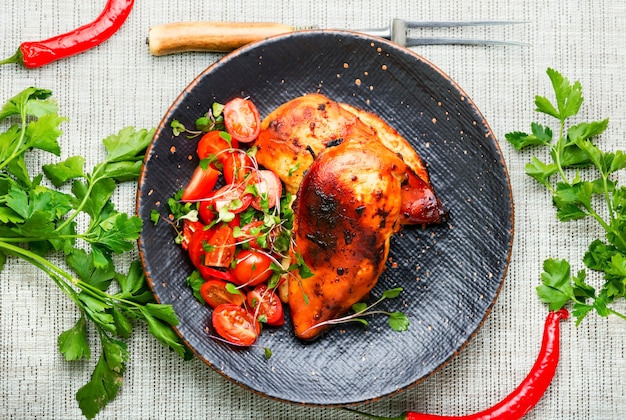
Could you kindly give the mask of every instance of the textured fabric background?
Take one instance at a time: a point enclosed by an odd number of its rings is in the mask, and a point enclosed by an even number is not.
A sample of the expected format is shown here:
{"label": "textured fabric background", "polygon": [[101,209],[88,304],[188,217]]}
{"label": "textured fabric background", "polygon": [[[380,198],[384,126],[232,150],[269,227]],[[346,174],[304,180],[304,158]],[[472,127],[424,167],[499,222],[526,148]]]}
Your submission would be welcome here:
{"label": "textured fabric background", "polygon": [[[100,140],[128,125],[153,128],[182,89],[198,74],[221,56],[214,54],[185,54],[156,58],[149,55],[145,42],[149,26],[175,20],[275,21],[297,25],[315,24],[321,27],[351,28],[384,26],[393,16],[425,20],[522,20],[528,24],[506,27],[429,31],[424,34],[510,39],[531,43],[525,48],[437,46],[413,48],[457,81],[483,113],[500,142],[510,175],[516,211],[514,247],[509,272],[497,303],[481,329],[457,357],[415,387],[399,395],[356,407],[375,414],[396,415],[408,409],[451,415],[474,412],[494,404],[510,392],[525,377],[537,356],[546,309],[534,294],[545,257],[568,258],[576,271],[582,267],[581,258],[589,242],[600,233],[594,224],[557,222],[547,194],[523,173],[532,152],[518,153],[504,139],[505,132],[529,129],[531,120],[546,121],[534,113],[534,95],[550,95],[550,83],[544,71],[550,66],[583,85],[585,100],[580,119],[593,120],[610,117],[610,125],[599,144],[609,149],[626,147],[626,3],[622,0],[477,0],[461,2],[372,0],[319,1],[231,0],[226,2],[153,0],[138,2],[122,30],[96,50],[33,71],[14,66],[0,66],[0,101],[4,101],[29,85],[51,89],[60,104],[60,114],[70,117],[61,139],[64,156],[82,154],[90,167],[104,156]],[[57,351],[57,336],[75,322],[76,309],[45,275],[29,265],[11,258],[0,276],[0,418],[82,418],[74,394],[87,381],[95,362],[66,363]],[[120,395],[97,417],[101,419],[271,419],[351,419],[357,417],[332,408],[309,408],[273,401],[249,392],[219,376],[198,360],[183,362],[156,342],[145,328],[138,328],[128,344],[132,357]],[[562,359],[553,384],[528,419],[626,419],[626,323],[615,317],[607,319],[591,316],[577,329],[572,321],[562,324]],[[43,39],[89,22],[99,14],[106,1],[3,0],[0,16],[0,55],[11,55],[22,41]],[[129,184],[115,198],[119,208],[133,212],[136,186]],[[600,286],[601,279],[592,277],[590,281]]]}

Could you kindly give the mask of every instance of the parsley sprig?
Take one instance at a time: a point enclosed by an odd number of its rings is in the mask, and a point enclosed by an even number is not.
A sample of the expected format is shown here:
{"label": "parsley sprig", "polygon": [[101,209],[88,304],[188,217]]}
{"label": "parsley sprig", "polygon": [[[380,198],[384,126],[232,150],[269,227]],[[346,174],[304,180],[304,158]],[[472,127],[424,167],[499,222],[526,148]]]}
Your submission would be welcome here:
{"label": "parsley sprig", "polygon": [[506,139],[518,150],[533,146],[549,147],[551,161],[545,162],[535,157],[525,166],[526,173],[546,188],[551,195],[559,221],[570,221],[591,218],[597,222],[604,233],[604,238],[598,238],[591,243],[583,258],[583,262],[586,267],[603,275],[604,283],[598,291],[586,282],[587,272],[583,269],[572,275],[570,262],[562,259],[548,259],[543,263],[542,284],[536,289],[541,301],[549,304],[550,310],[557,310],[569,303],[573,304],[573,314],[577,319],[577,326],[592,310],[601,316],[615,315],[626,320],[626,316],[614,309],[616,301],[623,301],[626,290],[626,188],[617,184],[617,172],[626,167],[626,154],[620,150],[612,152],[601,150],[592,140],[605,131],[608,125],[608,119],[570,124],[570,119],[577,116],[583,101],[581,85],[579,81],[572,83],[555,69],[547,69],[555,95],[555,103],[543,96],[535,96],[536,111],[557,119],[559,124],[558,133],[554,142],[552,129],[533,121],[530,133],[516,131],[506,134]]}
{"label": "parsley sprig", "polygon": [[[170,326],[179,322],[170,305],[156,304],[138,260],[132,262],[127,273],[117,273],[113,256],[134,250],[142,224],[141,219],[116,210],[111,199],[119,182],[138,179],[145,151],[154,133],[150,130],[139,130],[129,127],[103,140],[107,156],[89,172],[84,171],[85,158],[74,155],[61,162],[44,165],[41,172],[31,177],[26,162],[26,155],[35,148],[59,156],[61,152],[58,139],[62,132],[59,125],[67,120],[57,114],[58,108],[49,90],[31,87],[11,98],[0,110],[0,122],[9,126],[0,136],[0,270],[14,257],[28,262],[42,270],[79,308],[77,323],[58,337],[58,349],[66,360],[90,359],[91,355],[88,328],[93,328],[100,342],[100,354],[90,381],[78,390],[76,397],[84,416],[91,419],[118,394],[130,356],[124,340],[132,333],[132,320],[145,320],[150,332],[161,342],[185,358],[191,355]],[[64,255],[65,267],[55,264],[50,254]],[[67,193],[61,189],[66,183],[72,183]],[[45,186],[44,175],[50,182]]]}

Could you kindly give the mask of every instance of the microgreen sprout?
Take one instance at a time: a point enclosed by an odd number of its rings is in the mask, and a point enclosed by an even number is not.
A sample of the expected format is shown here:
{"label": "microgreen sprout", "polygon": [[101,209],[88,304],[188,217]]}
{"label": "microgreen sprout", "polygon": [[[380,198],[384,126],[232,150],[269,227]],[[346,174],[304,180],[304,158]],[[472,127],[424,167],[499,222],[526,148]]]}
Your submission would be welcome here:
{"label": "microgreen sprout", "polygon": [[403,289],[399,287],[385,291],[379,299],[369,305],[363,302],[355,303],[352,307],[353,313],[347,315],[342,317],[321,322],[307,329],[303,334],[311,330],[324,326],[342,324],[352,322],[358,322],[368,327],[369,323],[364,317],[374,315],[384,315],[388,317],[388,324],[393,330],[399,332],[407,330],[409,325],[409,319],[401,312],[391,312],[382,310],[374,309],[375,306],[379,305],[383,300],[397,298]]}
{"label": "microgreen sprout", "polygon": [[217,130],[224,130],[224,122],[222,113],[224,106],[218,103],[213,103],[211,109],[195,121],[195,129],[189,129],[182,123],[179,120],[175,119],[170,123],[174,136],[178,136],[183,133],[187,133],[189,139],[195,138],[207,132]]}

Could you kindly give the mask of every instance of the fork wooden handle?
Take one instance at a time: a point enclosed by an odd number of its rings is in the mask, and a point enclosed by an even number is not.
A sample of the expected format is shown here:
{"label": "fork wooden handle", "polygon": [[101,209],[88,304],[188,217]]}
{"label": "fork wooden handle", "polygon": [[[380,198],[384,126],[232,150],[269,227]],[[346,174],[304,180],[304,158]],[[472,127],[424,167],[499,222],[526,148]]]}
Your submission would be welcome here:
{"label": "fork wooden handle", "polygon": [[147,40],[149,50],[152,55],[158,56],[176,53],[193,51],[216,52],[228,52],[252,42],[262,40],[268,37],[294,31],[295,27],[277,23],[247,23],[198,21],[196,22],[183,22],[169,23],[150,27]]}

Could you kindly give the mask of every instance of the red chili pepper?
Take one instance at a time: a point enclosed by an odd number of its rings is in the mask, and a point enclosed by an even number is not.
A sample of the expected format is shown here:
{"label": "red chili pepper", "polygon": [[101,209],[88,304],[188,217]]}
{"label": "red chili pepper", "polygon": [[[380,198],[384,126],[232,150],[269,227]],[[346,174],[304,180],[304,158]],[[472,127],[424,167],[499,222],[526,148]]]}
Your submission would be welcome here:
{"label": "red chili pepper", "polygon": [[369,418],[381,420],[519,420],[538,403],[553,379],[559,361],[559,340],[560,334],[559,321],[568,317],[568,312],[565,308],[558,311],[549,313],[545,323],[542,346],[537,359],[530,372],[521,384],[511,393],[500,402],[492,407],[475,414],[464,416],[446,416],[408,412],[394,418],[380,417],[362,413],[350,409],[346,410],[361,414]]}
{"label": "red chili pepper", "polygon": [[81,53],[102,43],[112,36],[122,25],[129,15],[135,0],[108,0],[104,9],[98,17],[92,22],[67,33],[55,36],[46,40],[22,43],[14,55],[0,62],[0,64],[15,63],[20,64],[28,68],[36,68],[53,62],[57,60]]}

